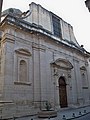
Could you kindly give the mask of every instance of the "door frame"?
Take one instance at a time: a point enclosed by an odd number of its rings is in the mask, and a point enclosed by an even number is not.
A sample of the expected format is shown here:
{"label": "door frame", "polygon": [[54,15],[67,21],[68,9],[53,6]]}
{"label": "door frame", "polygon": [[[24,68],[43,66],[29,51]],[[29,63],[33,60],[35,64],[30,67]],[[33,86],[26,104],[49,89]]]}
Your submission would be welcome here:
{"label": "door frame", "polygon": [[66,84],[67,86],[65,79],[65,77],[61,76],[60,76],[58,81],[59,85],[59,99],[60,103],[59,101],[60,105],[61,108],[68,107],[67,96],[67,91]]}

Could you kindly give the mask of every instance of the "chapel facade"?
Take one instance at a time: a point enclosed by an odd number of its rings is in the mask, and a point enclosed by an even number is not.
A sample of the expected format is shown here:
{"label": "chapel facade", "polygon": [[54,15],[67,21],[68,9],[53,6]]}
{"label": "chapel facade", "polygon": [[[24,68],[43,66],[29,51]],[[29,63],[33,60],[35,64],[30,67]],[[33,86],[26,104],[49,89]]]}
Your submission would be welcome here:
{"label": "chapel facade", "polygon": [[47,10],[40,5],[35,3],[30,3],[28,11],[23,13],[19,10],[14,8],[9,9],[4,11],[2,16],[3,19],[0,26],[0,30],[2,31],[0,51],[0,103],[2,107],[0,108],[4,114],[8,117],[15,115],[16,116],[30,115],[35,114],[40,110],[44,110],[46,102],[50,103],[52,109],[56,110],[61,109],[67,107],[76,107],[88,105],[90,104],[90,74],[89,76],[90,68],[90,53],[86,51],[83,47],[79,45],[74,35],[73,28],[71,25],[66,22],[61,18],[55,14]]}

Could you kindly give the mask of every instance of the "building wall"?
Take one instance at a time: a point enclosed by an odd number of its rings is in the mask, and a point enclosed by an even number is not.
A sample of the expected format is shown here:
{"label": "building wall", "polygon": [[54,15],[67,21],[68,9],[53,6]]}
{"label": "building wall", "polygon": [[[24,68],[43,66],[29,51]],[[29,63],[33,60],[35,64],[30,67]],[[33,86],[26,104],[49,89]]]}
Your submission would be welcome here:
{"label": "building wall", "polygon": [[[23,111],[25,106],[27,106],[27,110],[29,106],[40,107],[44,108],[43,104],[45,101],[49,101],[52,105],[52,106],[56,108],[60,107],[59,98],[59,89],[58,80],[60,76],[64,76],[66,80],[67,88],[67,96],[68,106],[72,106],[83,105],[87,104],[89,101],[88,91],[89,89],[88,83],[85,84],[87,85],[83,87],[82,82],[83,82],[81,78],[80,67],[85,66],[87,82],[88,82],[89,78],[87,76],[87,72],[88,66],[86,66],[85,65],[85,61],[84,57],[77,52],[76,51],[72,51],[71,49],[56,43],[49,38],[39,34],[40,35],[34,34],[29,34],[18,29],[12,28],[9,25],[5,33],[4,38],[6,38],[2,41],[2,45],[4,45],[4,49],[5,53],[3,55],[4,69],[3,77],[4,83],[2,96],[3,100],[7,101],[11,101],[18,105],[21,108],[20,106],[23,106],[22,111]],[[53,67],[52,63],[59,59],[60,59],[68,61],[72,64],[73,68],[72,69],[68,69],[57,67]],[[20,81],[20,61],[23,61],[22,60],[26,62],[27,66],[27,71],[26,76],[24,76],[25,81]],[[54,71],[58,73],[55,75]]]}
{"label": "building wall", "polygon": [[[25,18],[24,20],[30,23],[37,25],[42,28],[49,31],[50,32],[52,33],[50,34],[54,34],[53,31],[53,25],[52,16],[54,16],[60,20],[61,31],[62,35],[62,40],[66,40],[70,42],[72,41],[72,43],[75,43],[78,47],[78,44],[74,35],[73,31],[73,27],[68,23],[64,21],[64,20],[53,13],[47,10],[40,5],[32,2],[33,3],[29,4],[29,8],[31,8],[29,10],[31,11],[31,15]],[[60,41],[61,41],[60,37],[59,40]]]}
{"label": "building wall", "polygon": [[[3,33],[3,34],[1,42],[1,64],[0,85],[0,97],[2,101],[6,101],[6,103],[10,102],[14,104],[13,107],[13,114],[15,114],[15,116],[19,116],[38,113],[37,112],[38,110],[45,109],[45,105],[46,101],[50,102],[52,106],[53,109],[57,109],[62,107],[60,105],[59,88],[60,90],[59,81],[60,77],[63,77],[65,79],[66,87],[67,101],[68,107],[81,106],[88,105],[90,102],[90,98],[89,93],[90,89],[89,72],[90,67],[88,63],[89,63],[88,56],[77,48],[74,48],[64,44],[58,41],[56,37],[46,35],[39,32],[33,31],[27,31],[23,28],[19,28],[19,26],[10,24],[12,23],[6,23],[2,25]],[[33,8],[34,9],[32,13],[33,13],[29,18],[28,16],[27,21],[35,22],[35,24],[39,24],[37,22],[39,19],[37,19],[37,10],[41,9],[40,10],[40,18],[39,25],[42,25],[46,29],[50,31],[52,30],[50,19],[49,12],[42,8],[40,5],[32,4]],[[78,45],[77,41],[75,40],[73,31],[71,26],[65,22],[65,24],[62,20],[62,35],[63,39],[60,38],[59,40],[63,40],[67,39],[69,41],[73,41]],[[50,23],[50,24],[46,26],[45,21],[44,23],[45,16],[41,17],[43,13],[45,11],[44,15],[48,14],[47,18]],[[34,17],[30,18],[32,15]],[[37,21],[32,21],[35,20]]]}

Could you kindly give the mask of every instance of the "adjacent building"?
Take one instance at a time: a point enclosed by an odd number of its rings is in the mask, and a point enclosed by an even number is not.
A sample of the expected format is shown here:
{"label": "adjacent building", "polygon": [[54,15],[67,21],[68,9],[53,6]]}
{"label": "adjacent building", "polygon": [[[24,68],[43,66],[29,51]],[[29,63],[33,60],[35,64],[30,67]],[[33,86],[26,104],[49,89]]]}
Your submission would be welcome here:
{"label": "adjacent building", "polygon": [[1,42],[0,49],[0,102],[1,106],[0,108],[2,111],[3,117],[20,116],[26,115],[35,114],[40,110],[45,109],[46,102],[50,103],[52,109],[56,110],[61,109],[65,107],[76,107],[88,105],[90,104],[90,74],[89,76],[90,70],[90,54],[83,47],[79,45],[74,35],[73,28],[71,25],[66,22],[61,18],[55,14],[47,10],[40,5],[32,2],[29,6],[29,11],[22,13],[19,9],[11,8],[3,12],[3,19],[1,23],[0,29],[2,32]]}
{"label": "adjacent building", "polygon": [[87,9],[88,7],[88,9],[90,13],[90,0],[86,0],[85,2]]}
{"label": "adjacent building", "polygon": [[0,19],[1,21],[1,17],[2,7],[3,0],[0,0]]}

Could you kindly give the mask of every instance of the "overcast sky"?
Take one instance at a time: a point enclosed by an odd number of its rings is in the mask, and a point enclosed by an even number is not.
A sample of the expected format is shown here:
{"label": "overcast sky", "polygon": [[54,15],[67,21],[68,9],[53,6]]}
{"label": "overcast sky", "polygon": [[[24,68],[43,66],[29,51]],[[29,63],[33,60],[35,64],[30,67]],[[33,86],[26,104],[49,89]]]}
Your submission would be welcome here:
{"label": "overcast sky", "polygon": [[29,8],[29,4],[32,2],[34,2],[41,5],[48,10],[51,11],[60,17],[67,22],[73,26],[74,32],[76,39],[80,45],[84,45],[84,47],[89,53],[90,51],[90,14],[88,10],[88,8],[86,8],[84,0],[32,0],[34,1],[30,0],[3,0],[3,7],[2,9],[4,10],[8,8],[17,8],[21,10],[23,12],[28,10]]}

